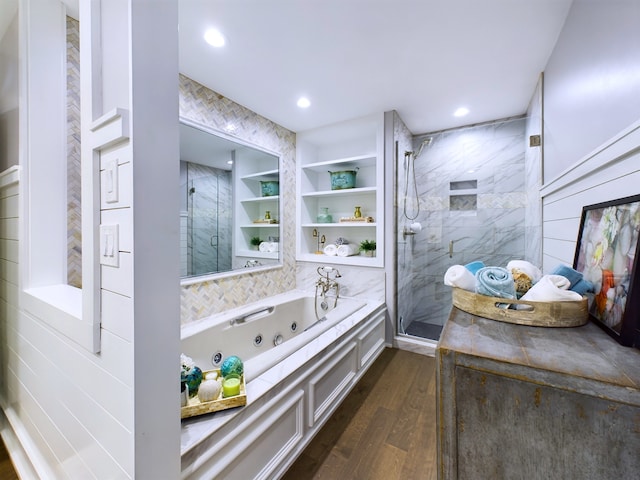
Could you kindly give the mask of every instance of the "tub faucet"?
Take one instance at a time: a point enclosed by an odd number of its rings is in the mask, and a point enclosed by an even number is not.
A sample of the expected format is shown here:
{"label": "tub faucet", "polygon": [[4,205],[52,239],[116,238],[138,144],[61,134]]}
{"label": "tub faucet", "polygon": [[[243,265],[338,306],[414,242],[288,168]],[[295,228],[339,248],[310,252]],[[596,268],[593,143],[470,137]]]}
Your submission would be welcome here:
{"label": "tub faucet", "polygon": [[316,292],[320,291],[320,295],[324,298],[329,291],[335,290],[336,303],[339,295],[339,283],[335,280],[341,277],[339,271],[333,267],[323,266],[318,268],[317,271],[320,277],[316,282]]}

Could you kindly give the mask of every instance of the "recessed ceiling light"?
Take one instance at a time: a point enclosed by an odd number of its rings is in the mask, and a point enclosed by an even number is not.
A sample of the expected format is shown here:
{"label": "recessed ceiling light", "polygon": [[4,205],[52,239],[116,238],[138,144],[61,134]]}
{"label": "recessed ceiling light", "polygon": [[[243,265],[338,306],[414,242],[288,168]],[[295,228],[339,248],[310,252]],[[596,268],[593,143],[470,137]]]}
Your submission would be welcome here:
{"label": "recessed ceiling light", "polygon": [[297,106],[301,108],[308,108],[311,104],[310,100],[308,98],[304,97],[300,97],[297,102]]}
{"label": "recessed ceiling light", "polygon": [[211,45],[215,47],[221,47],[225,45],[225,39],[221,32],[213,28],[206,31],[204,35],[205,40]]}
{"label": "recessed ceiling light", "polygon": [[233,165],[233,160],[228,160],[227,163],[229,165]]}
{"label": "recessed ceiling light", "polygon": [[464,107],[460,107],[454,112],[454,116],[459,117],[461,117],[466,115],[470,112],[469,111],[468,109]]}

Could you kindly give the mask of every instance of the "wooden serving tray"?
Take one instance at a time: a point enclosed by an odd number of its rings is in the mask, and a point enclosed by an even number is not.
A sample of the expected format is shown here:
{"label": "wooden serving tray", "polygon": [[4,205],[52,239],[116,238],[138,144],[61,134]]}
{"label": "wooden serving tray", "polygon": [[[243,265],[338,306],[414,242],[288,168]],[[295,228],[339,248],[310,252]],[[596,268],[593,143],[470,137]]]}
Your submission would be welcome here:
{"label": "wooden serving tray", "polygon": [[[237,407],[246,405],[247,401],[245,380],[244,375],[241,377],[240,394],[225,399],[222,395],[222,388],[218,399],[207,402],[200,402],[197,395],[189,398],[187,406],[181,407],[181,419],[201,415],[208,413]],[[221,377],[219,368],[214,370],[203,371],[203,378],[206,378],[207,373],[215,371]]]}
{"label": "wooden serving tray", "polygon": [[369,216],[365,217],[341,217],[339,221],[340,223],[353,222],[355,222],[374,223],[374,221],[373,217]]}
{"label": "wooden serving tray", "polygon": [[[503,322],[530,326],[553,327],[574,327],[586,324],[589,318],[587,297],[585,297],[580,301],[552,302],[536,302],[501,298],[481,295],[458,288],[453,288],[452,297],[454,306],[463,311],[482,317]],[[527,305],[529,309],[518,310],[509,308],[499,308],[497,304]]]}
{"label": "wooden serving tray", "polygon": [[257,219],[252,222],[255,224],[276,224],[278,223],[276,219]]}

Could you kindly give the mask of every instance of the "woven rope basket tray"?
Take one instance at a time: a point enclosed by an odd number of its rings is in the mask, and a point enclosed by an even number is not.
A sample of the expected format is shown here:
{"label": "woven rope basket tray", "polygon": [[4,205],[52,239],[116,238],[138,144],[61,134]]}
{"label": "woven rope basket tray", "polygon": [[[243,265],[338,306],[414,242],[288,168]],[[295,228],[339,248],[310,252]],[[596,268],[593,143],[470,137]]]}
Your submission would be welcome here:
{"label": "woven rope basket tray", "polygon": [[[586,324],[589,318],[588,309],[588,302],[586,296],[580,301],[552,302],[536,302],[508,299],[481,295],[458,288],[452,288],[453,305],[459,309],[477,316],[504,322],[522,325],[548,327],[574,327]],[[514,305],[524,305],[527,309],[502,308],[505,304]]]}

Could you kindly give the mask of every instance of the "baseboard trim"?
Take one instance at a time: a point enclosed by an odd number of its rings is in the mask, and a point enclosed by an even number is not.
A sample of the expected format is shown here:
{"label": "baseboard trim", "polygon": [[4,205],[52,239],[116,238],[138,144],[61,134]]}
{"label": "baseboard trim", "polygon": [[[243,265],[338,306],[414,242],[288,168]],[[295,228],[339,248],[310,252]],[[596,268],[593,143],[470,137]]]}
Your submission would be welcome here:
{"label": "baseboard trim", "polygon": [[31,444],[28,433],[22,426],[20,419],[13,409],[9,408],[0,409],[0,434],[19,478],[24,479],[35,480],[49,478],[55,478],[48,467],[42,466],[38,470],[32,460],[33,456],[28,455],[28,450],[25,446]]}
{"label": "baseboard trim", "polygon": [[437,341],[426,339],[422,339],[418,340],[407,336],[395,336],[393,340],[393,346],[396,348],[432,357],[435,357],[435,352],[437,345]]}

